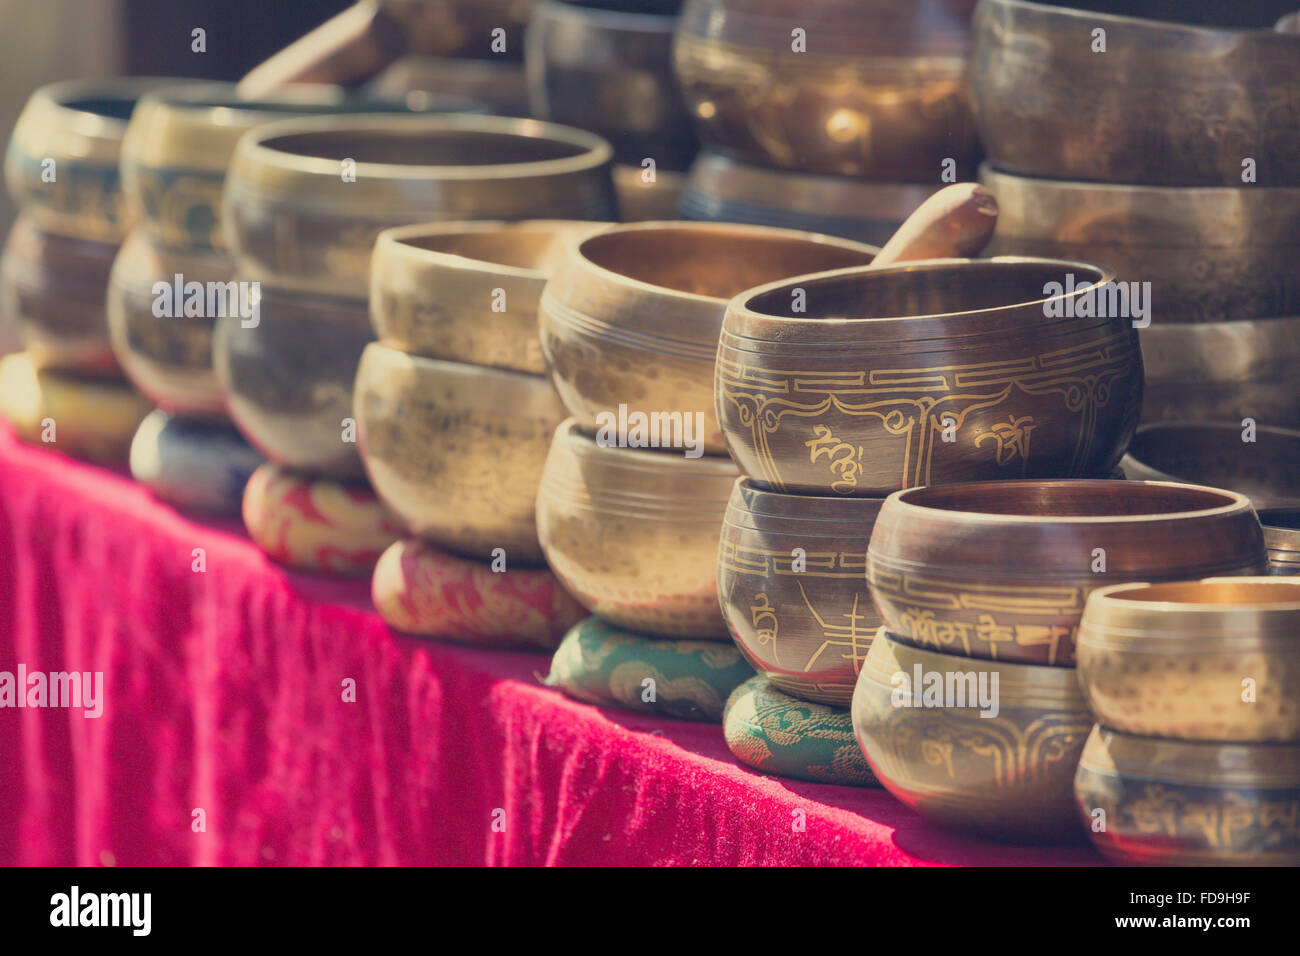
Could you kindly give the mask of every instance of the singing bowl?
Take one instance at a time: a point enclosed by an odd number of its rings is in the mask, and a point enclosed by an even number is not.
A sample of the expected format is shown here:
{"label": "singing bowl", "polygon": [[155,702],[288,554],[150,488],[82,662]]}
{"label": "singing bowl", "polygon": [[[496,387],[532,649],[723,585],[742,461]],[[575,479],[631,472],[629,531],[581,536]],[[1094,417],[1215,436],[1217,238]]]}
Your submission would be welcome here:
{"label": "singing bowl", "polygon": [[357,450],[352,405],[353,385],[362,351],[373,338],[365,301],[309,294],[261,285],[257,321],[249,328],[238,314],[229,314],[216,320],[212,348],[213,364],[232,421],[247,440],[271,461],[311,476],[355,481],[365,474]]}
{"label": "singing bowl", "polygon": [[117,246],[107,243],[69,238],[42,229],[31,209],[20,213],[9,233],[0,262],[0,309],[14,330],[19,343],[39,367],[93,374],[113,375],[118,369],[110,344],[105,314],[105,296]]}
{"label": "singing bowl", "polygon": [[677,217],[685,182],[685,174],[656,168],[653,177],[649,178],[649,167],[616,164],[613,168],[613,179],[618,205],[620,221],[626,223],[670,220]]}
{"label": "singing bowl", "polygon": [[[178,251],[160,247],[147,231],[137,228],[131,232],[113,266],[106,296],[109,335],[116,360],[131,383],[154,404],[172,414],[208,419],[227,419],[224,395],[213,366],[212,341],[217,314],[208,314],[207,283],[220,283],[226,311],[240,309],[239,286],[234,282],[235,264],[224,254],[211,251]],[[184,286],[191,282],[202,283],[205,291],[200,315],[184,315]],[[176,275],[183,276],[182,297],[178,304],[174,291]],[[219,312],[223,304],[214,297],[212,303]],[[167,290],[154,290],[162,282]]]}
{"label": "singing bowl", "polygon": [[1300,504],[1300,432],[1264,426],[1245,427],[1239,422],[1168,422],[1141,426],[1137,431],[1121,464],[1126,476],[1133,480],[1182,482],[1230,489],[1249,497],[1256,508],[1283,507]]}
{"label": "singing bowl", "polygon": [[727,458],[706,456],[690,459],[670,449],[622,448],[600,444],[581,430],[577,421],[570,418],[556,430],[537,494],[537,532],[548,563],[569,592],[597,616],[618,627],[647,634],[684,638],[728,640],[728,631],[720,613],[717,586],[718,538],[736,470]]}
{"label": "singing bowl", "polygon": [[370,95],[380,98],[407,99],[411,94],[430,93],[462,97],[485,105],[493,114],[528,118],[530,111],[525,72],[521,63],[409,55],[400,59],[378,75],[365,89]]}
{"label": "singing bowl", "polygon": [[[1009,842],[1058,844],[1083,840],[1076,821],[1072,784],[1080,754],[1093,723],[1073,670],[978,660],[910,647],[880,628],[863,663],[851,705],[853,728],[873,773],[890,793],[931,821]],[[937,697],[928,693],[930,682],[940,680],[954,695]],[[981,682],[984,691],[987,708],[978,707]]]}
{"label": "singing bowl", "polygon": [[[532,0],[380,0],[381,8],[399,24],[407,47],[414,53],[431,56],[498,58],[518,60],[522,52],[523,33],[534,5]],[[504,44],[502,48],[493,45],[499,37]]]}
{"label": "singing bowl", "polygon": [[1110,584],[1143,581],[1163,582],[1227,575],[1256,575],[1266,570],[1263,534],[1248,498],[1233,492],[1177,483],[1086,480],[985,482],[916,488],[890,495],[881,508],[868,549],[867,580],[884,625],[902,642],[968,656],[1069,668],[1075,664],[1075,635],[1088,593]]}
{"label": "singing bowl", "polygon": [[1120,282],[1150,282],[1150,295],[1144,298],[1152,324],[1224,321],[1259,316],[1279,316],[1300,313],[1300,275],[1294,266],[1300,255],[1300,188],[1250,186],[1193,188],[1121,185],[1023,177],[1000,171],[986,162],[980,169],[980,181],[996,195],[1000,216],[985,255],[1019,254],[1063,257],[1103,263],[1115,270]]}
{"label": "singing bowl", "polygon": [[371,264],[370,317],[379,339],[391,347],[428,357],[543,375],[548,374],[537,331],[537,312],[541,293],[567,242],[578,240],[604,227],[601,223],[539,220],[519,223],[491,222],[412,226],[383,231],[376,242]]}
{"label": "singing bowl", "polygon": [[717,582],[720,605],[731,635],[754,670],[781,691],[804,699],[847,708],[863,661],[880,623],[865,582],[866,550],[881,500],[789,495],[766,491],[743,477],[735,483],[724,517],[718,552]]}
{"label": "singing bowl", "polygon": [[1191,420],[1199,421],[1255,419],[1300,430],[1300,378],[1294,372],[1300,365],[1300,317],[1287,317],[1188,324],[1156,323],[1140,331],[1145,372],[1143,422]]}
{"label": "singing bowl", "polygon": [[[974,16],[971,78],[979,136],[991,158],[1007,169],[1024,174],[1113,182],[1186,186],[1242,186],[1243,159],[1254,159],[1259,185],[1300,185],[1300,167],[1293,161],[1300,138],[1300,115],[1291,106],[1300,96],[1300,41],[1271,31],[1275,20],[1296,8],[1293,0],[1274,0],[1261,4],[1214,4],[1207,16],[1196,15],[1206,4],[1177,5],[1157,0],[1085,0],[1067,5],[1005,0],[984,0]],[[1095,30],[1105,31],[1105,52],[1095,50]]]}
{"label": "singing bowl", "polygon": [[726,451],[713,409],[712,382],[719,332],[729,297],[763,282],[826,268],[869,264],[876,248],[816,234],[745,225],[674,222],[654,222],[615,226],[568,248],[540,301],[539,320],[542,348],[556,388],[567,409],[590,431],[599,426],[601,413],[612,413],[621,405],[644,412],[677,412],[703,421],[705,450],[712,455]]}
{"label": "singing bowl", "polygon": [[1077,814],[1094,845],[1111,861],[1121,864],[1208,866],[1243,865],[1300,866],[1300,835],[1295,822],[1300,812],[1300,746],[1289,744],[1229,744],[1167,740],[1131,736],[1099,726],[1092,731],[1083,750],[1074,786]]}
{"label": "singing bowl", "polygon": [[612,144],[617,161],[638,166],[647,157],[664,169],[686,169],[699,146],[673,73],[672,46],[676,16],[596,9],[556,0],[538,0],[526,32],[525,61],[533,116],[586,128],[605,137]]}
{"label": "singing bowl", "polygon": [[507,564],[545,565],[533,507],[552,434],[566,413],[545,377],[419,357],[376,343],[366,347],[356,377],[354,404],[361,455],[376,493],[413,533],[451,552],[488,562],[503,548]]}
{"label": "singing bowl", "polygon": [[[1070,318],[1090,286],[1112,278],[1104,269],[1078,262],[1012,257],[1004,260],[935,260],[873,270],[845,269],[768,284],[736,296],[728,306],[717,352],[715,387],[717,415],[730,453],[745,474],[773,490],[799,493],[880,496],[915,485],[1008,478],[1080,477],[1107,473],[1120,457],[1138,422],[1143,374],[1137,332],[1124,317]],[[1048,283],[1069,283],[1071,277],[1081,287],[1049,294]]]}
{"label": "singing bowl", "polygon": [[372,245],[383,228],[436,221],[546,219],[613,219],[616,205],[609,170],[612,153],[609,144],[595,134],[539,121],[480,116],[406,117],[346,117],[291,120],[257,127],[240,139],[226,177],[222,213],[227,242],[255,271],[284,285],[292,283],[318,291],[365,296]]}
{"label": "singing bowl", "polygon": [[692,165],[681,194],[680,215],[688,220],[746,223],[822,233],[883,246],[908,216],[937,189],[933,184],[882,182],[775,169],[746,164],[714,151],[705,151]]}
{"label": "singing bowl", "polygon": [[1300,574],[1300,509],[1267,509],[1257,512],[1263,528],[1270,574],[1287,576]]}
{"label": "singing bowl", "polygon": [[14,204],[29,209],[43,229],[70,237],[112,243],[120,242],[130,225],[119,177],[119,153],[129,118],[140,96],[163,81],[133,77],[128,79],[66,81],[39,88],[27,102],[14,127],[5,158],[5,181]]}
{"label": "singing bowl", "polygon": [[1216,578],[1172,583],[1115,585],[1093,591],[1086,603],[1077,636],[1078,675],[1092,711],[1102,725],[1116,731],[1153,737],[1244,743],[1266,741],[1300,743],[1300,581],[1261,576],[1257,578]]}
{"label": "singing bowl", "polygon": [[141,423],[130,446],[129,463],[132,478],[149,488],[160,499],[183,509],[218,515],[239,516],[246,484],[253,473],[266,460],[228,426],[174,417],[155,409]]}
{"label": "singing bowl", "polygon": [[[682,11],[674,46],[675,69],[702,141],[747,162],[803,172],[914,182],[936,182],[946,160],[955,160],[957,178],[971,178],[977,147],[966,73],[971,0],[952,0],[923,4],[900,4],[887,0],[807,0],[795,10],[784,0],[690,0]],[[795,51],[795,30],[803,31],[807,51]]]}
{"label": "singing bowl", "polygon": [[478,112],[483,108],[471,101],[450,96],[425,96],[394,102],[348,96],[336,87],[305,84],[291,87],[273,97],[253,100],[236,96],[234,83],[201,83],[158,89],[142,97],[129,122],[121,149],[122,187],[133,219],[162,245],[178,249],[225,249],[220,209],[222,188],[227,167],[241,136],[258,125],[288,118],[355,113]]}

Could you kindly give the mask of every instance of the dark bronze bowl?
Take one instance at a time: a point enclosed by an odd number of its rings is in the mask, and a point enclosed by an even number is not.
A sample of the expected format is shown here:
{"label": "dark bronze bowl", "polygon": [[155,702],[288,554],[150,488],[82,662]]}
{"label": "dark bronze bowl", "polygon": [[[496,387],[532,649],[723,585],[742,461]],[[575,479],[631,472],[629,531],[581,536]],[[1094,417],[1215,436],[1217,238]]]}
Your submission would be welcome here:
{"label": "dark bronze bowl", "polygon": [[1143,369],[1136,332],[1125,318],[1046,317],[1058,308],[1072,308],[1084,294],[1080,289],[1047,296],[1047,284],[1074,281],[1081,286],[1111,278],[1104,269],[1082,263],[1036,259],[922,261],[878,270],[854,269],[796,278],[750,290],[734,298],[728,307],[716,359],[715,408],[730,452],[744,474],[779,492],[878,496],[915,485],[990,479],[1075,477],[1105,474],[1118,460],[1138,421]]}
{"label": "dark bronze bowl", "polygon": [[1267,569],[1263,535],[1250,501],[1238,493],[1182,484],[1105,480],[983,482],[912,489],[891,495],[882,506],[868,550],[867,579],[886,628],[904,642],[967,656],[1073,667],[1075,634],[1088,592],[1110,584],[1260,574]]}
{"label": "dark bronze bowl", "polygon": [[745,478],[735,483],[724,519],[718,557],[718,594],[729,631],[751,666],[784,692],[809,700],[848,707],[861,665],[880,624],[865,581],[866,549],[881,502],[875,499],[786,495],[764,490]]}
{"label": "dark bronze bowl", "polygon": [[1286,509],[1266,509],[1258,512],[1263,529],[1269,564],[1269,573],[1273,575],[1300,575],[1300,508]]}

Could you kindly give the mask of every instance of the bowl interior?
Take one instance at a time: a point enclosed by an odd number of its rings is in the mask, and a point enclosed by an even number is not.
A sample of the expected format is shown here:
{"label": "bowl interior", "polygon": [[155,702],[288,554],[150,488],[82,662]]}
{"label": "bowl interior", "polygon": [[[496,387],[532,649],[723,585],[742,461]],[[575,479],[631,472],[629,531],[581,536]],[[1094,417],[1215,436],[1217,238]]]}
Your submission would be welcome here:
{"label": "bowl interior", "polygon": [[564,234],[555,230],[542,228],[515,227],[494,231],[479,231],[456,234],[418,236],[399,240],[405,245],[428,251],[449,254],[498,265],[547,273],[553,272],[564,249]]}
{"label": "bowl interior", "polygon": [[67,109],[89,113],[110,119],[121,120],[129,120],[139,97],[135,96],[126,96],[107,95],[103,96],[83,98],[66,101],[62,104]]}
{"label": "bowl interior", "polygon": [[1280,17],[1297,9],[1296,0],[1260,0],[1248,4],[1233,0],[1034,0],[1043,6],[1062,7],[1107,14],[1199,26],[1270,30]]}
{"label": "bowl interior", "polygon": [[297,156],[335,160],[352,159],[358,163],[442,167],[488,166],[533,163],[572,158],[589,152],[585,146],[541,137],[480,130],[452,129],[412,131],[376,129],[342,129],[302,132],[270,137],[262,142],[267,148]]}
{"label": "bowl interior", "polygon": [[1277,528],[1289,530],[1300,530],[1300,510],[1290,509],[1266,509],[1258,513],[1259,519],[1262,525],[1267,528]]}
{"label": "bowl interior", "polygon": [[1188,423],[1161,425],[1140,429],[1129,446],[1129,454],[1139,462],[1162,473],[1219,487],[1230,487],[1248,495],[1265,492],[1300,494],[1300,434],[1262,428],[1255,431],[1255,442],[1243,442],[1243,429],[1237,424]]}
{"label": "bowl interior", "polygon": [[588,238],[579,249],[586,259],[604,269],[638,281],[684,293],[727,299],[746,289],[794,275],[870,264],[872,255],[862,250],[792,236],[755,231],[667,226],[659,228],[613,231]]}
{"label": "bowl interior", "polygon": [[1099,518],[1167,515],[1221,508],[1237,503],[1240,499],[1228,493],[1205,488],[1154,483],[1082,480],[1041,482],[1027,481],[985,482],[918,488],[900,493],[900,500],[909,504],[946,511],[1033,518]]}
{"label": "bowl interior", "polygon": [[1140,603],[1164,603],[1232,606],[1249,605],[1254,608],[1300,606],[1300,580],[1279,578],[1272,580],[1212,580],[1163,583],[1117,590],[1109,593],[1109,599]]}

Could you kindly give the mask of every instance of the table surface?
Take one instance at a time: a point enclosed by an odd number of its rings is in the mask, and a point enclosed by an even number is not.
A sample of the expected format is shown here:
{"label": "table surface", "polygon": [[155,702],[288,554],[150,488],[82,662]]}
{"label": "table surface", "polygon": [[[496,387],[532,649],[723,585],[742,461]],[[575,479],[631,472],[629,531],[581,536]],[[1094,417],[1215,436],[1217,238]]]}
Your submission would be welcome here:
{"label": "table surface", "polygon": [[[546,654],[499,651],[415,639],[390,632],[369,606],[368,581],[330,579],[276,567],[251,544],[238,523],[181,515],[123,474],[22,444],[0,427],[0,670],[103,672],[103,715],[95,719],[73,709],[0,708],[0,864],[142,865],[355,864],[1081,865],[1100,862],[1092,849],[1007,847],[934,828],[881,790],[806,783],[762,775],[736,763],[716,727],[575,703],[539,682],[549,665]],[[193,569],[200,548],[205,570]]]}

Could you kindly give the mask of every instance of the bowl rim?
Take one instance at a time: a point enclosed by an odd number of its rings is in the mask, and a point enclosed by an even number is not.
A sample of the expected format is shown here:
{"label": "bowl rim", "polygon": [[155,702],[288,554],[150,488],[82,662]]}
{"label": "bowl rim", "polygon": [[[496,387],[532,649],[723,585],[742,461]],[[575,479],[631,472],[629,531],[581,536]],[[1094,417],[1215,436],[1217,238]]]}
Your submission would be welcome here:
{"label": "bowl rim", "polygon": [[[495,379],[509,383],[514,387],[543,389],[543,394],[555,394],[548,376],[492,366],[480,365],[439,358],[408,352],[379,340],[374,340],[367,343],[358,362],[358,374],[367,353],[372,352],[380,357],[374,361],[393,361],[394,356],[406,357],[420,376],[432,375],[440,379]],[[559,400],[556,395],[552,403],[561,408]]]}
{"label": "bowl rim", "polygon": [[[732,483],[740,475],[739,468],[729,455],[703,454],[698,458],[691,459],[677,453],[678,449],[631,448],[600,444],[576,416],[569,416],[558,425],[553,437],[552,446],[565,448],[571,457],[591,459],[599,455],[603,465],[634,468],[644,473],[683,473],[702,480],[725,479]],[[725,502],[721,502],[719,509],[725,508]],[[594,456],[591,449],[598,449]]]}
{"label": "bowl rim", "polygon": [[[1253,575],[1249,576],[1220,576],[1187,580],[1150,582],[1135,581],[1106,585],[1089,592],[1088,603],[1096,602],[1099,609],[1110,606],[1135,612],[1185,616],[1220,615],[1249,608],[1252,615],[1288,615],[1300,612],[1300,576]],[[1290,602],[1236,604],[1172,600],[1146,600],[1117,596],[1124,593],[1169,587],[1186,587],[1210,584],[1248,584],[1294,591],[1295,600]],[[1081,630],[1111,630],[1106,624],[1086,625],[1089,611],[1085,610],[1081,623]],[[1159,639],[1163,632],[1158,631],[1140,636]]]}
{"label": "bowl rim", "polygon": [[[1074,668],[967,656],[935,650],[910,644],[888,631],[888,626],[882,623],[873,637],[872,647],[881,642],[882,652],[896,657],[899,647],[907,654],[915,654],[922,658],[924,671],[947,671],[961,665],[968,670],[998,671],[1000,690],[1010,690],[1014,695],[1001,702],[1014,706],[1033,706],[1043,697],[1052,697],[1060,704],[1077,704],[1076,710],[1087,712],[1085,693]],[[859,684],[864,678],[879,685],[868,673],[869,650],[859,673]],[[871,671],[879,670],[873,661]]]}
{"label": "bowl rim", "polygon": [[[554,241],[567,245],[579,241],[613,223],[600,220],[558,219],[528,219],[524,220],[491,220],[436,222],[387,228],[377,235],[371,259],[376,262],[382,257],[412,268],[444,267],[468,272],[545,282],[550,274],[541,270],[503,264],[458,253],[425,248],[411,243],[412,238],[459,237],[494,233],[513,234],[532,232],[550,232]],[[581,226],[591,226],[590,232],[584,234]]]}
{"label": "bowl rim", "polygon": [[1018,173],[1000,168],[993,159],[984,159],[979,163],[976,179],[995,191],[997,184],[986,180],[1003,179],[1065,194],[1069,192],[1088,192],[1094,195],[1113,194],[1117,197],[1129,197],[1146,193],[1185,203],[1190,200],[1230,199],[1247,202],[1257,201],[1262,204],[1282,194],[1291,193],[1300,201],[1300,185],[1252,186],[1248,189],[1232,186],[1199,185],[1189,186],[1162,184],[1139,184],[1056,178]]}
{"label": "bowl rim", "polygon": [[[1014,9],[1026,9],[1044,16],[1056,16],[1070,20],[1105,21],[1102,26],[1114,25],[1130,28],[1173,30],[1202,37],[1225,35],[1234,37],[1281,36],[1270,28],[1250,28],[1195,25],[1125,14],[1108,13],[1069,6],[1060,6],[1027,0],[981,0],[981,5],[1006,7]],[[1296,50],[1300,54],[1300,45]]]}
{"label": "bowl rim", "polygon": [[117,99],[134,101],[132,109],[149,93],[163,86],[182,86],[202,82],[178,77],[127,77],[119,76],[99,79],[88,78],[57,81],[38,87],[30,96],[28,105],[43,111],[56,111],[64,116],[63,124],[81,135],[98,138],[119,139],[124,135],[130,118],[119,118],[71,106],[77,101],[103,99]]}

